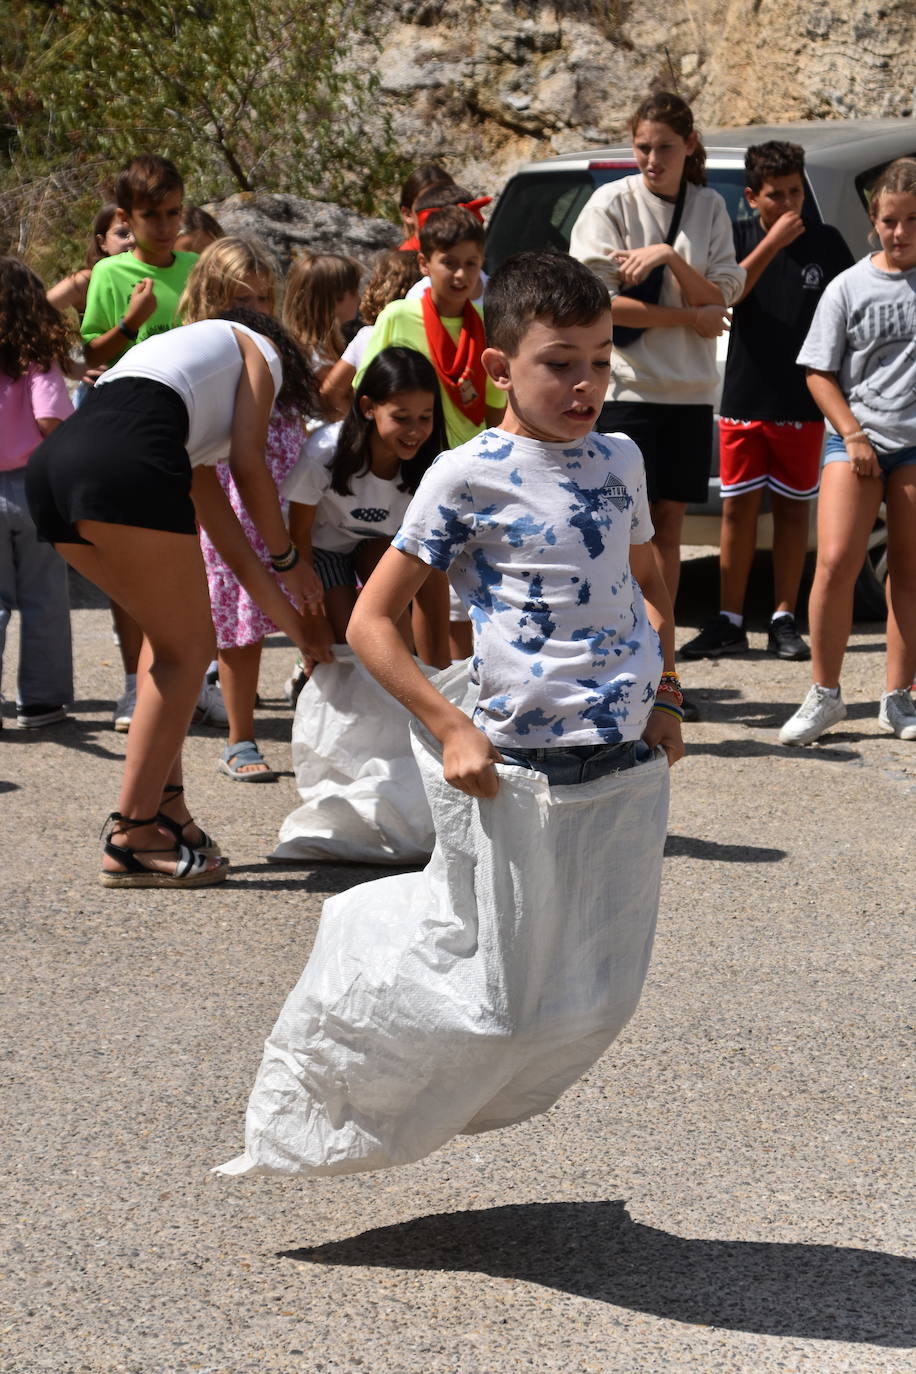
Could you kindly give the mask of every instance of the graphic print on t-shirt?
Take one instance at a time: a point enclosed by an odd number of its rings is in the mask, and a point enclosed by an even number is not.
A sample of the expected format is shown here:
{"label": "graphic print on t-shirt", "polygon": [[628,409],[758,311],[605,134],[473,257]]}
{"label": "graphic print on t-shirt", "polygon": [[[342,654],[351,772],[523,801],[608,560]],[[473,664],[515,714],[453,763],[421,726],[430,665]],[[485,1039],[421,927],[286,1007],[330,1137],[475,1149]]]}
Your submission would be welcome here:
{"label": "graphic print on t-shirt", "polygon": [[660,669],[660,648],[629,566],[629,546],[652,537],[641,454],[626,436],[591,435],[574,444],[546,444],[497,429],[441,456],[422,480],[393,545],[445,571],[469,613],[475,635],[471,674],[481,687],[475,721],[499,747],[615,742],[639,738],[644,728]]}

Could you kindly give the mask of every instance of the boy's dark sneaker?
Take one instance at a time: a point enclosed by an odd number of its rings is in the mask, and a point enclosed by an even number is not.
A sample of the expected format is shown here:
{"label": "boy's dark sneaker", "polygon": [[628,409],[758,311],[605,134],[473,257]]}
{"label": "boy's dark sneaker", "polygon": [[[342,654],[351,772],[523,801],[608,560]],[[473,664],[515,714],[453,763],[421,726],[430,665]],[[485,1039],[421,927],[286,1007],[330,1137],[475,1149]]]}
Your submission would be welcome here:
{"label": "boy's dark sneaker", "polygon": [[64,705],[41,704],[21,705],[17,707],[17,722],[20,728],[37,728],[58,723],[67,719],[67,709]]}
{"label": "boy's dark sneaker", "polygon": [[707,623],[696,637],[683,645],[679,652],[682,657],[690,659],[710,658],[715,659],[727,654],[747,653],[749,649],[747,637],[743,628],[735,626],[725,615],[720,614]]}
{"label": "boy's dark sneaker", "polygon": [[788,613],[780,615],[771,621],[769,628],[767,650],[782,659],[796,661],[808,660],[811,656],[810,648],[798,633],[794,616]]}

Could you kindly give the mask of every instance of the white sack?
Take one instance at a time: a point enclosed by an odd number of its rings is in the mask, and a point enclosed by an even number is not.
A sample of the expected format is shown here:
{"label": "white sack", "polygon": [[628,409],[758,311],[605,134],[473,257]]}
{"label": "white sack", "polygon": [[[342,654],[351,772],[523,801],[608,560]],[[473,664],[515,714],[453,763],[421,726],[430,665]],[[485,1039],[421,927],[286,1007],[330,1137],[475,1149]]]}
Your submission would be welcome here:
{"label": "white sack", "polygon": [[272,859],[319,860],[405,864],[425,862],[434,845],[433,823],[420,774],[410,746],[410,714],[374,680],[347,646],[334,646],[335,661],[317,665],[299,696],[293,724],[292,752],[297,788],[303,802],[285,818]]}
{"label": "white sack", "polygon": [[[414,747],[436,823],[437,844],[426,870],[367,883],[326,901],[311,958],[268,1040],[247,1113],[246,1153],[222,1167],[221,1172],[349,1173],[416,1161],[454,1136],[509,1125],[546,1110],[605,1050],[633,1014],[643,985],[655,929],[668,801],[668,767],[663,757],[592,783],[551,789],[543,775],[501,765],[497,798],[476,801],[443,782],[439,752],[426,732],[414,726]],[[452,700],[460,699],[468,668],[462,663],[434,680]]]}

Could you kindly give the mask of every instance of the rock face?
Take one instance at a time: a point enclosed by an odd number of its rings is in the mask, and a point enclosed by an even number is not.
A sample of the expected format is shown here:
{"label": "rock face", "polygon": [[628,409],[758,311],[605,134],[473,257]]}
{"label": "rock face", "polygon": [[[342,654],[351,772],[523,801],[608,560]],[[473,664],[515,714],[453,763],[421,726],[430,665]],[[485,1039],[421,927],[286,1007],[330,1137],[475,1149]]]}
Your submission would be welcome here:
{"label": "rock face", "polygon": [[911,115],[913,108],[916,7],[911,0],[698,0],[674,6],[663,0],[570,0],[553,4],[524,0],[383,0],[378,9],[382,52],[362,54],[381,79],[384,105],[392,114],[401,150],[413,162],[439,157],[476,191],[494,190],[519,162],[616,140],[625,134],[627,116],[654,82],[674,87],[692,103],[701,128],[828,117]]}
{"label": "rock face", "polygon": [[208,204],[205,208],[216,217],[226,233],[256,238],[270,247],[285,273],[292,258],[305,249],[318,253],[334,253],[353,256],[365,264],[377,250],[398,246],[403,232],[389,221],[364,217],[329,202],[309,200],[289,195],[265,193],[239,193],[222,201]]}

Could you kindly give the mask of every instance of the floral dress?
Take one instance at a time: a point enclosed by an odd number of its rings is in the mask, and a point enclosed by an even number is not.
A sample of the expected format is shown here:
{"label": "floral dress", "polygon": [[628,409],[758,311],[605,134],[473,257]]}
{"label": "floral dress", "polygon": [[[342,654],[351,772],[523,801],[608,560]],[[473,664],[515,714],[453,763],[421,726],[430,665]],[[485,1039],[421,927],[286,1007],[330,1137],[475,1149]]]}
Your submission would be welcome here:
{"label": "floral dress", "polygon": [[[200,537],[209,589],[212,616],[219,650],[242,647],[259,642],[277,628],[252,599],[220,556],[205,531],[201,530]],[[305,425],[301,416],[274,412],[271,417],[265,452],[265,464],[278,488],[296,463],[305,434]],[[253,550],[267,569],[271,571],[269,552],[247,512],[231,476],[228,463],[222,462],[217,465],[217,474]],[[286,503],[282,504],[286,519]]]}

